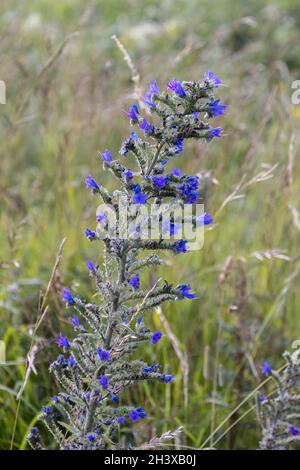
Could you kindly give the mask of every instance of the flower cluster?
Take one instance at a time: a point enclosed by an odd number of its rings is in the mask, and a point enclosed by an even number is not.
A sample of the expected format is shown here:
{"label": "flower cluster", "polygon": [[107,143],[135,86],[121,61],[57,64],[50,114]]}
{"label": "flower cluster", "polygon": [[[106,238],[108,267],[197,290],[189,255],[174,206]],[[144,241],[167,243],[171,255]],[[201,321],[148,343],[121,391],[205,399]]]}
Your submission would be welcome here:
{"label": "flower cluster", "polygon": [[[87,269],[95,281],[97,302],[90,302],[74,295],[66,288],[63,293],[63,298],[71,312],[70,321],[77,333],[73,340],[62,334],[55,340],[61,352],[50,367],[60,389],[51,402],[42,408],[41,418],[61,449],[91,449],[120,448],[117,431],[126,423],[136,424],[148,415],[139,404],[126,405],[121,401],[124,390],[141,382],[155,380],[163,384],[171,383],[174,377],[155,362],[151,366],[134,354],[137,348],[147,342],[151,348],[157,348],[163,337],[162,331],[152,331],[148,328],[146,313],[164,302],[196,298],[190,285],[185,283],[174,286],[167,283],[156,285],[148,291],[143,288],[143,269],[161,264],[162,260],[158,254],[158,250],[167,250],[175,254],[188,252],[188,241],[181,239],[172,239],[179,226],[173,220],[167,225],[168,239],[146,240],[138,237],[124,238],[108,231],[106,214],[102,210],[96,218],[97,225],[95,229],[86,228],[85,235],[90,242],[101,240],[105,246],[104,262],[100,266],[89,259]],[[202,82],[171,80],[166,91],[161,93],[156,82],[151,83],[142,101],[149,111],[147,117],[143,116],[141,107],[136,103],[131,106],[127,114],[130,124],[136,128],[122,144],[120,150],[121,159],[117,160],[107,148],[99,155],[105,170],[111,172],[118,181],[118,189],[110,192],[90,175],[85,179],[86,186],[118,215],[118,199],[121,195],[133,209],[150,204],[161,205],[165,200],[178,202],[182,204],[194,204],[199,200],[200,182],[197,176],[184,174],[179,168],[168,169],[183,151],[186,139],[202,139],[207,142],[222,135],[221,127],[212,127],[210,120],[224,113],[225,107],[214,95],[214,89],[219,87],[222,81],[211,72],[207,72]],[[34,427],[27,438],[33,448],[41,448],[38,430]],[[192,221],[195,227],[207,225],[212,222],[212,217],[206,213],[200,219],[192,216]],[[135,168],[128,168],[129,155],[133,156],[136,163]],[[133,210],[131,222],[135,221],[136,214]]]}
{"label": "flower cluster", "polygon": [[299,449],[300,437],[300,395],[299,391],[300,377],[300,349],[297,349],[291,356],[287,351],[284,355],[286,360],[286,365],[281,373],[274,371],[270,366],[268,362],[264,362],[262,366],[262,373],[266,376],[272,379],[276,387],[275,392],[268,396],[264,394],[259,397],[258,401],[258,415],[262,428],[263,436],[260,442],[260,448],[264,450],[286,450],[297,444]]}

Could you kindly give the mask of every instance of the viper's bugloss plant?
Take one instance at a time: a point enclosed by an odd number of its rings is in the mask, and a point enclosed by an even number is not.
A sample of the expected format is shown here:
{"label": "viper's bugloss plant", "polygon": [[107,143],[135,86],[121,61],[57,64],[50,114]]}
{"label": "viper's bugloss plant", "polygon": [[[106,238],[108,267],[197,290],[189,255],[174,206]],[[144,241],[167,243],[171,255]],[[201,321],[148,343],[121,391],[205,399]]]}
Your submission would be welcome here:
{"label": "viper's bugloss plant", "polygon": [[263,365],[261,370],[266,376],[270,376],[273,380],[275,384],[275,392],[268,397],[265,395],[258,397],[258,415],[262,428],[263,436],[260,442],[260,448],[264,450],[285,450],[297,445],[298,450],[300,445],[300,349],[297,349],[293,354],[285,353],[286,365],[282,372],[275,372],[266,361]]}
{"label": "viper's bugloss plant", "polygon": [[[90,242],[103,241],[105,249],[103,265],[99,266],[91,260],[87,261],[87,267],[95,282],[96,290],[95,301],[87,301],[77,296],[66,287],[63,294],[77,336],[72,340],[61,333],[55,342],[62,351],[50,366],[60,389],[49,404],[43,407],[40,417],[61,449],[112,449],[128,448],[129,444],[120,445],[120,432],[125,424],[135,426],[137,422],[147,417],[147,411],[138,403],[125,404],[122,398],[124,390],[141,382],[156,380],[163,385],[172,382],[173,376],[154,360],[149,365],[134,354],[143,344],[155,349],[164,336],[161,331],[152,331],[148,328],[146,312],[170,300],[194,299],[196,295],[185,281],[175,286],[168,283],[154,285],[149,291],[143,289],[143,269],[161,264],[162,260],[156,252],[160,250],[168,250],[175,254],[188,252],[188,240],[173,238],[178,230],[178,223],[171,219],[165,228],[166,236],[158,239],[145,239],[139,236],[140,228],[137,223],[137,209],[152,204],[159,208],[165,201],[174,201],[180,205],[197,203],[199,196],[199,176],[182,174],[178,167],[168,171],[168,164],[182,153],[187,139],[202,139],[207,142],[222,136],[222,128],[210,125],[210,120],[224,113],[225,107],[214,95],[214,89],[219,87],[222,81],[211,72],[207,72],[202,83],[173,80],[168,84],[167,92],[160,92],[156,80],[151,84],[143,100],[143,107],[133,103],[126,115],[135,129],[124,141],[120,150],[121,160],[117,160],[107,149],[100,153],[104,168],[116,177],[119,187],[111,193],[90,175],[85,179],[86,187],[97,196],[120,218],[119,199],[126,200],[129,215],[130,237],[121,237],[118,222],[115,233],[111,232],[105,210],[98,211],[96,229],[86,228],[85,235]],[[212,217],[205,212],[201,217],[190,216],[194,228],[212,223]],[[38,430],[34,427],[27,438],[33,448],[42,448]],[[128,154],[133,154],[137,164],[135,169],[127,168]],[[147,117],[143,116],[143,110],[148,110]]]}

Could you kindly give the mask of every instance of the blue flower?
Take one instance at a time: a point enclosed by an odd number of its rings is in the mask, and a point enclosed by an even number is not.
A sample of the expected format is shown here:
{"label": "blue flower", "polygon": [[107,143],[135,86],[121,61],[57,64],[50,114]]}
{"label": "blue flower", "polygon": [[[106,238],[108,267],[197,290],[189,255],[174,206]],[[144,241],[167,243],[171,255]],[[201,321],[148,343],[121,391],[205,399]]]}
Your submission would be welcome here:
{"label": "blue flower", "polygon": [[134,193],[135,193],[132,197],[134,204],[145,204],[147,200],[148,196],[146,194],[142,193],[140,185],[135,185],[134,189]]}
{"label": "blue flower", "polygon": [[93,191],[97,191],[99,190],[99,186],[95,180],[93,179],[91,175],[90,175],[85,179],[86,187],[92,189]]}
{"label": "blue flower", "polygon": [[171,174],[174,176],[179,177],[181,176],[181,170],[176,168],[173,169]]}
{"label": "blue flower", "polygon": [[143,419],[147,417],[147,413],[144,411],[142,407],[138,407],[136,410],[137,414],[138,412],[139,418]]}
{"label": "blue flower", "polygon": [[69,341],[67,337],[62,336],[61,332],[60,335],[58,339],[56,341],[57,344],[65,350],[70,348],[71,347]]}
{"label": "blue flower", "polygon": [[167,375],[162,375],[161,380],[166,383],[169,383],[173,381],[174,377],[172,374],[165,374]]}
{"label": "blue flower", "polygon": [[53,398],[53,400],[56,404],[57,403],[59,402],[59,398],[56,394]]}
{"label": "blue flower", "polygon": [[123,143],[119,153],[123,156],[125,156],[130,150],[134,150],[134,142],[140,140],[138,136],[135,132],[131,132],[131,133],[130,137],[126,139]]}
{"label": "blue flower", "polygon": [[289,435],[290,433],[293,436],[299,436],[300,434],[300,429],[292,425],[288,426]]}
{"label": "blue flower", "polygon": [[147,374],[153,372],[153,367],[149,366],[148,366],[144,368],[143,371],[143,372]]}
{"label": "blue flower", "polygon": [[153,96],[155,95],[159,95],[159,89],[156,80],[155,80],[151,83],[150,84],[149,89],[145,94],[145,98],[143,99],[144,103],[150,107],[156,107],[156,105],[154,101],[153,100]]}
{"label": "blue flower", "polygon": [[213,222],[213,219],[211,215],[207,213],[205,213],[203,214],[197,218],[197,226],[209,225],[210,224]]}
{"label": "blue flower", "polygon": [[158,342],[162,337],[163,336],[161,332],[159,331],[152,333],[151,340],[152,344],[154,344],[154,345],[158,343]]}
{"label": "blue flower", "polygon": [[134,121],[137,121],[138,119],[139,109],[137,104],[133,104],[128,111],[127,116]]}
{"label": "blue flower", "polygon": [[130,180],[133,179],[133,172],[130,170],[128,169],[123,172],[123,176],[124,176],[126,180]]}
{"label": "blue flower", "polygon": [[211,83],[213,87],[217,88],[221,85],[222,81],[212,72],[210,71],[206,71],[204,75],[206,81],[210,82],[210,85]]}
{"label": "blue flower", "polygon": [[96,232],[91,230],[88,227],[85,232],[85,234],[88,239],[89,240],[91,241],[96,239]]}
{"label": "blue flower", "polygon": [[94,264],[91,260],[87,260],[87,264],[86,262],[88,270],[92,273],[95,273],[96,269]]}
{"label": "blue flower", "polygon": [[267,398],[265,394],[262,394],[259,399],[261,403],[265,403],[267,400]]}
{"label": "blue flower", "polygon": [[140,325],[141,324],[143,320],[142,316],[141,316],[137,318],[137,324]]}
{"label": "blue flower", "polygon": [[179,96],[181,97],[185,97],[186,95],[186,93],[180,81],[175,80],[171,80],[168,85],[168,89],[174,92]]}
{"label": "blue flower", "polygon": [[51,405],[47,406],[42,406],[42,409],[44,412],[48,417],[52,417],[54,413],[54,407]]}
{"label": "blue flower", "polygon": [[111,397],[112,402],[114,403],[118,403],[119,401],[118,397],[116,396],[118,395],[112,394]]}
{"label": "blue flower", "polygon": [[220,99],[217,99],[212,102],[208,103],[208,113],[210,117],[216,117],[221,115],[224,114],[225,111],[227,107],[226,105],[218,104],[220,103]]}
{"label": "blue flower", "polygon": [[120,416],[118,419],[118,423],[120,424],[124,424],[126,420],[127,419],[123,416]]}
{"label": "blue flower", "polygon": [[206,134],[209,139],[211,139],[216,138],[214,137],[221,138],[222,136],[222,127],[218,127],[216,128],[210,128],[207,132]]}
{"label": "blue flower", "polygon": [[187,242],[186,240],[180,240],[176,242],[175,248],[178,254],[179,253],[186,253],[188,251]]}
{"label": "blue flower", "polygon": [[135,274],[137,275],[131,277],[129,281],[130,284],[134,290],[138,289],[140,287],[140,283],[139,274]]}
{"label": "blue flower", "polygon": [[157,188],[162,189],[165,187],[168,181],[168,177],[167,177],[160,175],[158,176],[152,176],[152,181]]}
{"label": "blue flower", "polygon": [[103,223],[101,222],[107,223],[107,219],[104,211],[103,209],[97,216],[97,222],[99,223]]}
{"label": "blue flower", "polygon": [[96,350],[99,357],[101,361],[107,361],[109,360],[110,354],[109,352],[102,349],[103,348],[99,348]]}
{"label": "blue flower", "polygon": [[134,140],[138,142],[141,140],[137,134],[136,132],[132,131],[130,135],[130,137]]}
{"label": "blue flower", "polygon": [[149,134],[153,132],[154,130],[154,126],[148,123],[149,122],[145,119],[147,118],[143,118],[143,119],[142,123],[139,124],[140,130],[141,128],[144,132]]}
{"label": "blue flower", "polygon": [[78,318],[76,314],[75,313],[72,319],[72,323],[75,328],[79,328],[80,325],[79,322]]}
{"label": "blue flower", "polygon": [[67,367],[67,362],[65,357],[62,354],[58,356],[56,360],[56,363],[60,366],[64,368]]}
{"label": "blue flower", "polygon": [[266,376],[268,376],[272,374],[272,370],[268,362],[266,361],[262,364],[261,368],[261,372]]}
{"label": "blue flower", "polygon": [[132,422],[136,422],[139,421],[140,417],[138,412],[135,410],[131,410],[131,412],[129,414],[129,418],[130,418]]}
{"label": "blue flower", "polygon": [[106,149],[101,155],[102,158],[105,163],[109,163],[113,160],[112,156],[108,150]]}
{"label": "blue flower", "polygon": [[95,436],[92,434],[87,434],[86,438],[87,436],[87,438],[90,442],[94,442],[95,440]]}
{"label": "blue flower", "polygon": [[177,139],[174,143],[174,149],[176,154],[178,155],[182,153],[184,148],[184,140],[181,138]]}
{"label": "blue flower", "polygon": [[63,294],[62,299],[66,301],[67,305],[74,305],[75,303],[75,301],[69,289],[67,288],[65,288],[63,292]]}
{"label": "blue flower", "polygon": [[188,284],[178,285],[177,289],[182,297],[185,298],[192,299],[196,298],[196,294],[191,292],[191,286]]}
{"label": "blue flower", "polygon": [[178,186],[177,191],[178,195],[182,197],[187,203],[192,204],[196,203],[197,200],[199,196],[198,188],[199,186],[199,178],[196,176],[190,176],[186,177],[183,183]]}
{"label": "blue flower", "polygon": [[99,383],[103,389],[107,389],[109,385],[109,383],[108,378],[104,375],[103,374],[99,381]]}
{"label": "blue flower", "polygon": [[70,367],[73,367],[77,364],[75,359],[74,356],[70,356],[69,360],[68,361]]}

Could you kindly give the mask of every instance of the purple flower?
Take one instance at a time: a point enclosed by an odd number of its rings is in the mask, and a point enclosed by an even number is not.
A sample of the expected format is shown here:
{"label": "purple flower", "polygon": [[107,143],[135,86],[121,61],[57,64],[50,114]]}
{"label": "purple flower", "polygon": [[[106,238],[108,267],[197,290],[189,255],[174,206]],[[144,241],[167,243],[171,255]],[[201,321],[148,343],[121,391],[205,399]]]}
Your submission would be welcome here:
{"label": "purple flower", "polygon": [[268,362],[266,361],[262,364],[261,369],[261,371],[263,375],[267,376],[271,375],[272,371],[272,370]]}
{"label": "purple flower", "polygon": [[186,253],[188,251],[187,242],[186,240],[180,240],[176,242],[175,248],[178,254],[179,253]]}
{"label": "purple flower", "polygon": [[155,95],[159,95],[159,91],[158,86],[156,80],[155,80],[149,85],[149,89],[145,94],[144,103],[150,107],[156,107],[156,105],[153,101],[153,96]]}
{"label": "purple flower", "polygon": [[67,288],[65,288],[63,292],[63,294],[62,299],[66,301],[67,305],[74,305],[75,303],[75,301],[69,289]]}
{"label": "purple flower", "polygon": [[288,426],[289,435],[290,433],[293,436],[299,436],[300,434],[300,429],[292,425]]}
{"label": "purple flower", "polygon": [[92,241],[92,240],[96,239],[96,232],[91,230],[88,227],[85,232],[85,234],[88,239],[88,240]]}
{"label": "purple flower", "polygon": [[152,181],[157,188],[161,189],[165,187],[168,181],[168,177],[165,177],[161,175],[157,176],[153,176],[152,178]]}
{"label": "purple flower", "polygon": [[141,140],[137,134],[136,132],[132,131],[130,135],[131,138],[135,141],[139,142]]}
{"label": "purple flower", "polygon": [[226,105],[218,104],[220,103],[220,99],[217,99],[212,102],[208,103],[208,113],[210,117],[216,117],[221,115],[224,114],[225,111],[227,107]]}
{"label": "purple flower", "polygon": [[100,378],[99,383],[103,389],[107,389],[109,384],[108,378],[104,375],[102,375],[101,380]]}
{"label": "purple flower", "polygon": [[53,398],[53,400],[56,404],[57,403],[59,402],[59,398],[56,394]]}
{"label": "purple flower", "polygon": [[87,438],[90,442],[94,442],[95,440],[95,436],[92,434],[87,434],[86,438],[87,436]]}
{"label": "purple flower", "polygon": [[75,359],[74,356],[70,356],[69,360],[68,361],[70,367],[73,367],[77,364]]}
{"label": "purple flower", "polygon": [[197,226],[209,225],[210,224],[213,222],[213,219],[211,215],[207,213],[205,213],[203,214],[197,218]]}
{"label": "purple flower", "polygon": [[100,348],[99,348],[96,350],[99,357],[101,361],[108,361],[110,356],[110,353],[109,352],[104,350]]}
{"label": "purple flower", "polygon": [[72,319],[72,323],[75,328],[79,328],[80,325],[79,322],[78,318],[76,314],[75,313]]}
{"label": "purple flower", "polygon": [[214,137],[221,138],[222,136],[222,127],[218,127],[216,128],[210,128],[207,132],[206,134],[209,139],[211,139],[216,138]]}
{"label": "purple flower", "polygon": [[135,193],[132,197],[134,204],[145,204],[148,197],[146,194],[142,193],[140,185],[135,185],[134,189],[134,193]]}
{"label": "purple flower", "polygon": [[152,344],[154,344],[154,345],[158,343],[158,342],[161,338],[162,337],[162,333],[159,331],[152,333],[151,340]]}
{"label": "purple flower", "polygon": [[196,298],[196,294],[191,292],[191,286],[188,284],[184,284],[179,286],[178,285],[177,289],[182,297],[185,298],[192,299]]}
{"label": "purple flower", "polygon": [[181,170],[176,168],[173,169],[171,174],[174,176],[179,177],[181,176]]}
{"label": "purple flower", "polygon": [[206,81],[210,82],[210,83],[213,87],[217,88],[221,85],[222,81],[212,72],[210,71],[206,71],[204,75]]}
{"label": "purple flower", "polygon": [[90,175],[85,179],[86,187],[92,189],[92,191],[97,191],[99,190],[99,186],[95,180],[93,179],[91,175]]}
{"label": "purple flower", "polygon": [[92,273],[95,273],[96,269],[94,264],[91,260],[87,260],[87,264],[86,262],[88,270]]}
{"label": "purple flower", "polygon": [[138,412],[135,410],[131,410],[131,412],[129,414],[129,418],[130,418],[132,422],[136,422],[139,421],[140,417]]}
{"label": "purple flower", "polygon": [[168,85],[168,89],[174,92],[179,96],[184,97],[186,96],[186,93],[180,81],[174,80],[172,80]]}
{"label": "purple flower", "polygon": [[139,274],[135,274],[137,275],[131,277],[129,281],[129,282],[131,286],[134,290],[138,289],[140,287],[140,283]]}
{"label": "purple flower", "polygon": [[123,174],[123,175],[127,181],[128,180],[133,179],[133,172],[130,170],[128,169],[124,171]]}
{"label": "purple flower", "polygon": [[103,209],[97,216],[97,222],[99,223],[103,223],[101,222],[107,223],[107,219],[104,211]]}
{"label": "purple flower", "polygon": [[131,119],[135,121],[139,120],[138,119],[139,109],[137,104],[133,104],[128,111],[127,116]]}
{"label": "purple flower", "polygon": [[154,129],[154,126],[148,123],[149,122],[145,119],[147,118],[143,118],[142,124],[141,122],[139,126],[145,133],[152,133]]}
{"label": "purple flower", "polygon": [[69,341],[67,337],[62,336],[61,332],[60,335],[58,339],[56,341],[57,344],[65,350],[70,348],[71,347]]}
{"label": "purple flower", "polygon": [[105,163],[109,163],[113,160],[112,156],[108,150],[106,149],[101,155],[102,158]]}
{"label": "purple flower", "polygon": [[124,424],[126,420],[127,419],[123,416],[120,416],[118,419],[118,423],[120,424]]}
{"label": "purple flower", "polygon": [[137,323],[138,325],[142,323],[143,319],[141,315],[140,317],[137,318]]}

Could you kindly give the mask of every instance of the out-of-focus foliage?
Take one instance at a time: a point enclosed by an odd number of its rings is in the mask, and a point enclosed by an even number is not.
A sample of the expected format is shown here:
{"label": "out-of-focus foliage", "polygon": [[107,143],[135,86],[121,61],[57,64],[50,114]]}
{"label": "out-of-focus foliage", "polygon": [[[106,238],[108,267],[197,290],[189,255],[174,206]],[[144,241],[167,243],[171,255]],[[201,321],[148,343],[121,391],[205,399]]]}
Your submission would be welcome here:
{"label": "out-of-focus foliage", "polygon": [[[5,81],[7,90],[6,105],[1,105],[0,138],[1,163],[0,182],[1,211],[0,216],[0,336],[6,343],[8,364],[0,367],[0,448],[9,448],[17,406],[15,396],[24,378],[26,354],[30,346],[32,327],[36,321],[40,290],[45,291],[60,241],[67,236],[62,262],[49,294],[49,309],[37,336],[39,350],[35,360],[37,375],[31,374],[21,401],[14,447],[25,447],[25,436],[41,405],[53,394],[55,387],[47,373],[49,360],[57,354],[54,338],[62,328],[66,333],[68,320],[60,299],[61,286],[68,284],[80,295],[89,297],[90,283],[85,267],[85,259],[102,257],[86,240],[82,232],[94,221],[94,207],[82,180],[91,172],[97,180],[101,167],[96,156],[99,150],[117,151],[128,127],[125,112],[135,96],[131,73],[111,36],[116,34],[130,53],[140,75],[139,87],[143,93],[149,81],[155,78],[162,84],[173,78],[198,80],[206,69],[212,69],[226,83],[220,96],[230,106],[222,123],[227,135],[212,146],[198,143],[191,144],[185,154],[185,170],[194,174],[201,167],[207,210],[215,216],[215,226],[206,232],[204,250],[179,258],[170,258],[165,272],[177,283],[183,279],[192,284],[199,297],[196,301],[167,307],[151,321],[168,332],[167,320],[177,340],[167,339],[158,346],[161,362],[168,363],[177,380],[170,388],[143,386],[130,400],[145,403],[150,419],[138,428],[138,440],[183,425],[185,430],[179,445],[202,446],[215,445],[222,448],[255,448],[260,437],[254,413],[248,411],[255,403],[250,397],[205,444],[206,437],[261,383],[260,365],[266,358],[274,369],[282,365],[282,352],[296,339],[300,338],[299,315],[299,195],[300,180],[296,132],[300,117],[300,105],[293,105],[291,83],[300,76],[299,36],[300,8],[296,0],[265,2],[253,0],[249,2],[192,0],[168,1],[127,0],[123,1],[31,0],[25,2],[2,0],[0,8],[0,79]],[[186,360],[189,364],[188,391],[184,385],[187,371]],[[149,276],[149,288],[158,277]]]}

